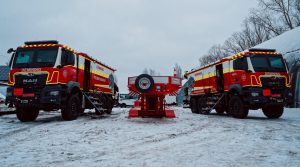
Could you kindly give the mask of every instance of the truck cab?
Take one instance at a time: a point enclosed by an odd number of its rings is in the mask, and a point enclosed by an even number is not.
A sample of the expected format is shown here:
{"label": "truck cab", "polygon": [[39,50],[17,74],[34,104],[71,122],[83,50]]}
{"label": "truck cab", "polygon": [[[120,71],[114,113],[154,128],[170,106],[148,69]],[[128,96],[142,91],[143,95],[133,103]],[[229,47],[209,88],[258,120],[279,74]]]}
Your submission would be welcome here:
{"label": "truck cab", "polygon": [[264,104],[275,105],[279,105],[284,106],[288,99],[291,95],[289,89],[291,87],[290,78],[289,78],[287,66],[281,54],[275,54],[275,51],[271,50],[263,50],[253,49],[247,54],[242,57],[232,60],[233,71],[229,79],[228,90],[234,90],[239,91],[243,96],[243,100],[247,102],[251,108],[261,108]]}

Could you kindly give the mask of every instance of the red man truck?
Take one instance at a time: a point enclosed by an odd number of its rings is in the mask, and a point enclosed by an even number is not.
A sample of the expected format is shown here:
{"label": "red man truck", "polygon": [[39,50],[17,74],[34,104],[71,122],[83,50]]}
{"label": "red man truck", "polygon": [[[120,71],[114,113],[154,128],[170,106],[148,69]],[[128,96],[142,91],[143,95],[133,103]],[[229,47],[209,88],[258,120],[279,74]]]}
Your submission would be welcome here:
{"label": "red man truck", "polygon": [[118,88],[114,81],[114,73],[116,70],[91,57],[85,53],[78,53],[73,49],[56,41],[30,41],[19,47],[15,50],[12,48],[8,50],[8,53],[13,53],[10,63],[10,69],[8,84],[6,103],[16,106],[17,116],[20,121],[34,121],[39,114],[39,110],[50,111],[61,109],[62,118],[65,120],[74,120],[86,109],[90,109],[95,108],[97,113],[110,113],[113,107],[115,95],[118,90]]}

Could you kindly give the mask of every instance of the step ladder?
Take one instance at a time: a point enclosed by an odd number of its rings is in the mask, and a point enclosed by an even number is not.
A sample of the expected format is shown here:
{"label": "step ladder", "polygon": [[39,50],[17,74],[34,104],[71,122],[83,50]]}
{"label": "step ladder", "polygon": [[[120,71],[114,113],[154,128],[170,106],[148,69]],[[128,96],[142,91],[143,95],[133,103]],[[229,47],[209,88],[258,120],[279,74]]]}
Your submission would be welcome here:
{"label": "step ladder", "polygon": [[202,113],[209,114],[220,102],[225,96],[225,94],[222,94],[219,98],[217,97],[210,97],[206,98],[208,99],[206,103],[205,107],[202,108]]}
{"label": "step ladder", "polygon": [[104,109],[103,106],[103,102],[101,98],[101,94],[98,95],[97,93],[89,92],[82,92],[84,97],[85,97],[84,100],[84,106],[85,104],[85,99],[86,99],[91,103],[95,110],[96,114],[100,115],[104,114],[107,109]]}

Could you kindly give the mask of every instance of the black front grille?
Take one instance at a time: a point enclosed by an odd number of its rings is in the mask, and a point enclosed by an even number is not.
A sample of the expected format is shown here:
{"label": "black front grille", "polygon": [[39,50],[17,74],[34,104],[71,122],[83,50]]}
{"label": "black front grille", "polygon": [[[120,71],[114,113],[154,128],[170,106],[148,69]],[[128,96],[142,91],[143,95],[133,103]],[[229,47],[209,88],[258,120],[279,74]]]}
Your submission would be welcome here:
{"label": "black front grille", "polygon": [[285,78],[281,77],[262,77],[260,78],[263,88],[281,88],[285,87]]}
{"label": "black front grille", "polygon": [[47,75],[49,74],[39,74],[30,73],[26,74],[17,74],[15,77],[15,81],[16,79],[15,85],[16,87],[31,88],[40,88],[45,87],[47,79]]}

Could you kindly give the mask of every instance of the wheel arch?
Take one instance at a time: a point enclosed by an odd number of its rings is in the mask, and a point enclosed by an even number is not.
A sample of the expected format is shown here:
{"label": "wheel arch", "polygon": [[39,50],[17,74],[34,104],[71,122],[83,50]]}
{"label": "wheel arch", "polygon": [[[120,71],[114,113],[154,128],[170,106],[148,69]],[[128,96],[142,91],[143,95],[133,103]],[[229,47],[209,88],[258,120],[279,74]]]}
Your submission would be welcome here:
{"label": "wheel arch", "polygon": [[242,86],[239,84],[234,84],[229,86],[229,90],[228,94],[232,94],[230,95],[234,94],[237,94],[242,95],[243,93]]}
{"label": "wheel arch", "polygon": [[68,82],[66,86],[67,86],[67,94],[70,95],[78,93],[79,95],[80,100],[82,100],[82,93],[80,89],[80,84],[77,82],[72,81]]}
{"label": "wheel arch", "polygon": [[233,95],[237,95],[241,96],[243,92],[242,91],[242,86],[239,84],[234,84],[229,86],[229,90],[226,95],[225,98],[227,107],[229,105],[229,101],[230,99]]}

